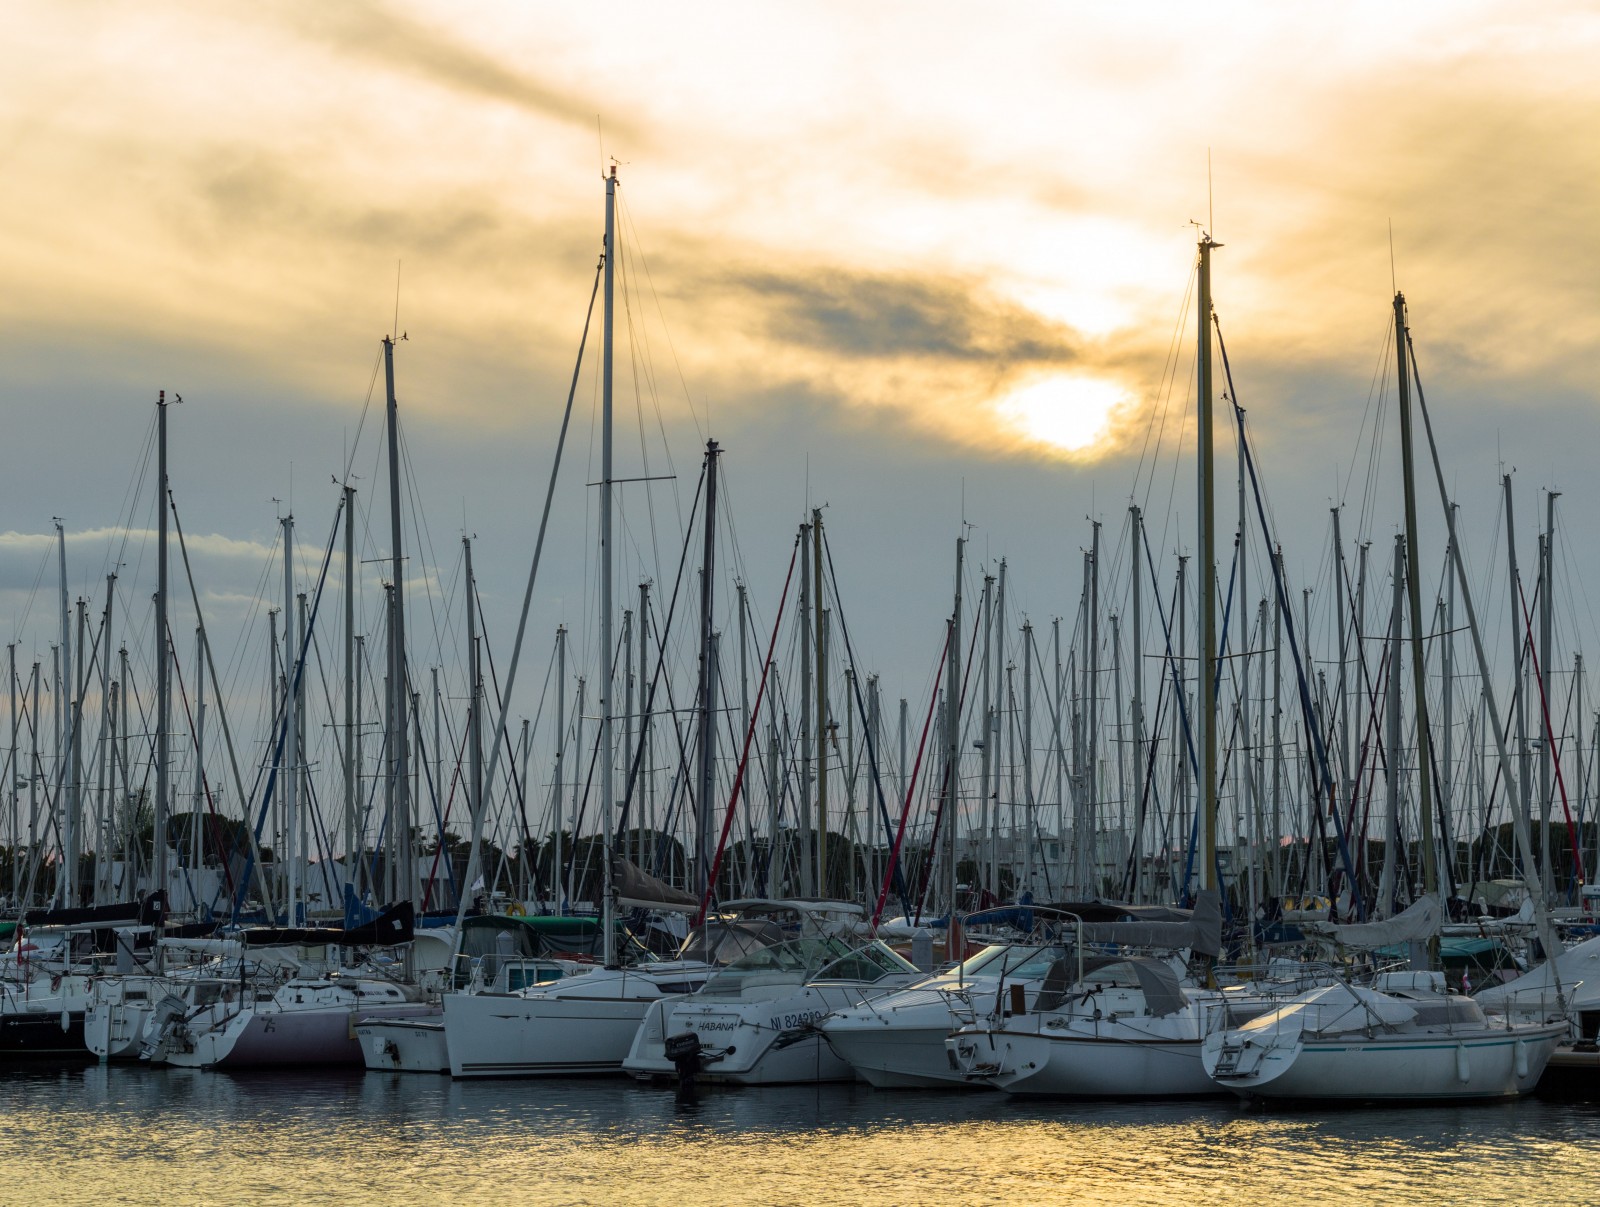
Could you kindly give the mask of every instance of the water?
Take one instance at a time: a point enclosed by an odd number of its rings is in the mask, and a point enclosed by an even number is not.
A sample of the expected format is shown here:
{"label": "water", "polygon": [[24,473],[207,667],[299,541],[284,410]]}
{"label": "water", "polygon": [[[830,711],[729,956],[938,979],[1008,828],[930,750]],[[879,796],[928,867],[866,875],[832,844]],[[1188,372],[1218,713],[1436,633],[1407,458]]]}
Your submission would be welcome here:
{"label": "water", "polygon": [[1282,1204],[1600,1203],[1600,1181],[1592,1174],[1600,1107],[1541,1102],[1307,1113],[1251,1111],[1229,1101],[1156,1104],[1018,1103],[998,1094],[893,1093],[860,1086],[704,1091],[698,1107],[680,1108],[672,1093],[624,1081],[464,1082],[422,1075],[290,1073],[252,1076],[120,1066],[0,1074],[0,1204],[496,1204],[878,1204],[993,1203]]}

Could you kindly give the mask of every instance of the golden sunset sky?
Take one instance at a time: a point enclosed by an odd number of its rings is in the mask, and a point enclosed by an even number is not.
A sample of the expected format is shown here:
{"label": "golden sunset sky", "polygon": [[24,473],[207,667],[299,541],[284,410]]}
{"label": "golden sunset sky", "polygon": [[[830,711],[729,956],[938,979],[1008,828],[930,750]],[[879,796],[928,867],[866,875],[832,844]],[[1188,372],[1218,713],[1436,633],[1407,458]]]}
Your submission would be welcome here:
{"label": "golden sunset sky", "polygon": [[[742,553],[770,618],[794,522],[822,500],[860,601],[856,629],[901,694],[918,694],[948,606],[951,549],[966,517],[979,561],[1010,555],[1036,624],[1072,612],[1089,515],[1119,530],[1155,406],[1170,394],[1176,425],[1192,370],[1192,317],[1181,322],[1200,222],[1218,238],[1216,301],[1292,555],[1310,575],[1322,555],[1328,506],[1360,507],[1359,433],[1383,354],[1392,279],[1404,290],[1454,475],[1488,575],[1499,463],[1516,463],[1529,517],[1539,488],[1561,489],[1575,529],[1597,502],[1589,483],[1600,401],[1600,10],[1578,3],[1119,4],[647,4],[61,1],[9,5],[0,21],[1,404],[7,417],[0,568],[27,656],[46,648],[52,603],[26,604],[56,514],[84,551],[72,589],[91,594],[110,560],[102,530],[150,521],[135,500],[156,388],[176,389],[174,488],[195,532],[245,551],[213,565],[217,598],[250,597],[274,538],[275,499],[298,508],[314,560],[383,336],[399,318],[403,404],[417,486],[436,539],[429,565],[446,583],[461,530],[477,532],[495,621],[511,624],[600,242],[603,167],[620,164],[627,271],[639,308],[625,322],[627,411],[670,435],[677,472],[691,476],[707,429],[725,441]],[[551,566],[536,631],[580,623],[591,576],[578,523]],[[381,483],[370,416],[360,461],[381,557]],[[1164,553],[1189,541],[1190,496],[1177,488]],[[592,456],[589,377],[583,379],[575,457]],[[1399,513],[1374,503],[1364,536],[1386,542]],[[574,470],[565,505],[580,518],[586,505]]]}

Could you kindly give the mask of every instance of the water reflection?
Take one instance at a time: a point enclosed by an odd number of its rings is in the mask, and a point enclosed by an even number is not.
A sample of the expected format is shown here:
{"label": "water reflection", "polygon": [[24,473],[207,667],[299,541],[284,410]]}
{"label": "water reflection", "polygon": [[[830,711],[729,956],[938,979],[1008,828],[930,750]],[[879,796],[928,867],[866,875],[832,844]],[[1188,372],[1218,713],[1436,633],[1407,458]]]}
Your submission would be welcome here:
{"label": "water reflection", "polygon": [[466,1082],[417,1075],[304,1073],[232,1075],[196,1071],[94,1066],[64,1071],[9,1073],[0,1078],[0,1164],[6,1169],[4,1201],[35,1204],[129,1202],[364,1203],[697,1203],[1116,1202],[1162,1204],[1332,1202],[1432,1203],[1581,1202],[1595,1199],[1587,1173],[1598,1112],[1588,1106],[1531,1101],[1500,1105],[1291,1114],[1250,1112],[1229,1101],[1143,1105],[1013,1102],[997,1094],[886,1093],[853,1086],[705,1091],[693,1108],[679,1105],[673,1093],[624,1081]]}

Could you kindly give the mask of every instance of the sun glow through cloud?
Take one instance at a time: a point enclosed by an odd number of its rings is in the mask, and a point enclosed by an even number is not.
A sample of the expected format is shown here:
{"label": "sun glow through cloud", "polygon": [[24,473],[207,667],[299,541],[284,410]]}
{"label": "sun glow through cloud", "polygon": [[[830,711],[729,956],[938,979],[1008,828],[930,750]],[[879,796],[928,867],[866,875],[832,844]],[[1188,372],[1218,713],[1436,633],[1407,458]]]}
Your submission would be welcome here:
{"label": "sun glow through cloud", "polygon": [[1013,432],[1030,442],[1068,453],[1086,452],[1107,435],[1115,412],[1129,401],[1129,395],[1120,385],[1106,380],[1058,375],[1035,380],[1001,399],[996,405],[997,413]]}

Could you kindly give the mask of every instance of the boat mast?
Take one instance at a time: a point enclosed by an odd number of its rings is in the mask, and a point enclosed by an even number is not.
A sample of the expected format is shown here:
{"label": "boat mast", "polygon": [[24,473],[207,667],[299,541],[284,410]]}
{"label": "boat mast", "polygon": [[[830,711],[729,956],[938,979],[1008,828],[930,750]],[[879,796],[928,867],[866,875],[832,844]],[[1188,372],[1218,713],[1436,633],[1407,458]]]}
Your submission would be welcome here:
{"label": "boat mast", "polygon": [[[1136,803],[1135,824],[1131,836],[1131,848],[1134,856],[1131,901],[1142,902],[1140,876],[1142,861],[1141,847],[1144,827],[1145,799],[1145,729],[1142,688],[1144,655],[1143,650],[1142,619],[1143,526],[1141,509],[1136,504],[1130,508],[1132,529],[1131,554],[1132,665],[1131,670],[1131,713],[1134,773],[1131,780]],[[1057,646],[1059,650],[1059,621],[1057,621]]]}
{"label": "boat mast", "polygon": [[830,896],[828,850],[828,734],[826,656],[826,611],[824,607],[824,594],[821,508],[813,508],[811,530],[815,596],[813,609],[815,672],[815,725],[817,793],[817,826],[818,894],[825,898]]}
{"label": "boat mast", "polygon": [[74,810],[70,807],[73,785],[67,771],[67,755],[72,745],[72,718],[71,697],[74,688],[65,542],[63,520],[55,520],[58,540],[58,578],[61,637],[58,657],[57,730],[57,784],[66,788],[57,795],[58,808],[64,797],[68,806],[62,813],[62,871],[53,892],[63,906],[77,905],[72,899],[76,881],[76,871],[71,848],[74,844],[73,821]]}
{"label": "boat mast", "polygon": [[389,822],[391,850],[396,854],[389,873],[396,899],[414,899],[418,887],[412,858],[409,785],[409,730],[407,714],[409,695],[407,688],[400,483],[397,403],[394,384],[394,338],[391,334],[383,339],[385,365],[392,560],[388,659],[390,715],[389,748],[389,779],[394,795],[394,808]]}
{"label": "boat mast", "polygon": [[696,795],[695,855],[696,867],[693,892],[703,900],[708,892],[713,855],[712,812],[717,744],[715,707],[716,675],[713,656],[717,481],[719,447],[715,440],[707,440],[705,456],[706,504],[703,531],[701,586],[699,713],[699,770]]}
{"label": "boat mast", "polygon": [[556,738],[551,815],[553,849],[548,887],[556,915],[563,914],[565,904],[562,851],[563,841],[562,823],[563,803],[563,756],[566,740],[565,700],[566,696],[566,643],[567,631],[565,625],[559,625],[556,633],[557,685],[555,694],[557,707]]}
{"label": "boat mast", "polygon": [[1199,241],[1198,301],[1197,430],[1199,461],[1198,484],[1200,554],[1199,602],[1200,617],[1199,706],[1197,710],[1200,784],[1197,804],[1201,812],[1199,890],[1216,887],[1216,666],[1217,660],[1215,539],[1213,381],[1211,328],[1212,318],[1210,259],[1213,248],[1220,246],[1207,233]]}
{"label": "boat mast", "polygon": [[[1406,527],[1405,547],[1407,588],[1416,719],[1423,875],[1425,892],[1436,893],[1439,885],[1434,840],[1432,766],[1424,657],[1424,625],[1421,607],[1417,512],[1415,490],[1410,385],[1407,361],[1407,336],[1404,295],[1396,292],[1394,307],[1404,480]],[[1390,673],[1398,674],[1397,666]]]}
{"label": "boat mast", "polygon": [[947,764],[944,807],[948,810],[946,821],[951,929],[950,934],[954,934],[958,878],[960,806],[959,747],[960,737],[962,609],[962,579],[964,563],[965,537],[958,537],[956,543],[955,588],[947,683],[945,720],[946,724]]}
{"label": "boat mast", "polygon": [[613,713],[613,542],[612,538],[614,322],[614,287],[616,259],[615,214],[617,171],[613,163],[606,178],[602,391],[602,470],[600,486],[600,631],[599,654],[601,659],[600,698],[600,745],[601,803],[605,852],[603,874],[602,924],[605,965],[616,963],[616,944],[613,926],[612,871],[609,854],[614,818]]}
{"label": "boat mast", "polygon": [[164,893],[167,888],[167,849],[166,836],[170,794],[169,769],[170,668],[167,653],[168,605],[168,508],[169,486],[167,460],[167,404],[164,390],[158,393],[158,547],[157,552],[158,586],[155,602],[156,618],[155,652],[157,677],[156,744],[156,786],[154,814],[153,890]]}
{"label": "boat mast", "polygon": [[[1539,616],[1540,632],[1539,675],[1549,679],[1552,666],[1552,643],[1554,571],[1555,502],[1560,492],[1548,491],[1546,527],[1542,543],[1540,601]],[[1553,807],[1551,776],[1555,753],[1556,734],[1547,731],[1541,746],[1540,769],[1540,819],[1541,881],[1546,900],[1554,900],[1555,889],[1551,845],[1551,816]],[[1574,875],[1581,874],[1581,869],[1574,869]]]}
{"label": "boat mast", "polygon": [[[482,754],[482,727],[483,690],[477,627],[476,589],[473,570],[471,539],[463,535],[464,583],[469,684],[468,740],[469,766],[469,802],[472,832],[475,837],[481,834],[484,803],[483,799],[484,781]],[[486,879],[486,899],[492,900],[495,876],[491,873]],[[476,865],[478,852],[473,849],[468,858]],[[459,891],[468,891],[469,886],[461,886]]]}
{"label": "boat mast", "polygon": [[354,551],[354,488],[347,484],[343,487],[344,503],[345,616],[344,649],[344,793],[345,815],[344,838],[345,877],[347,883],[353,882],[356,868],[354,849],[358,766],[356,753],[355,708],[355,643],[354,602],[356,586],[356,573]]}
{"label": "boat mast", "polygon": [[811,624],[811,564],[808,523],[800,526],[800,548],[799,555],[801,574],[799,598],[800,660],[799,722],[800,782],[799,838],[800,842],[800,895],[805,896],[820,896],[815,875],[815,852],[812,817],[811,720],[812,631]]}
{"label": "boat mast", "polygon": [[292,514],[283,518],[283,557],[284,623],[283,627],[285,680],[284,687],[284,722],[283,755],[280,773],[283,790],[284,812],[284,843],[287,871],[287,926],[298,926],[300,876],[297,846],[298,824],[298,731],[297,714],[299,678],[296,673],[298,654],[295,640],[293,574],[292,566],[294,521]]}

